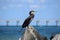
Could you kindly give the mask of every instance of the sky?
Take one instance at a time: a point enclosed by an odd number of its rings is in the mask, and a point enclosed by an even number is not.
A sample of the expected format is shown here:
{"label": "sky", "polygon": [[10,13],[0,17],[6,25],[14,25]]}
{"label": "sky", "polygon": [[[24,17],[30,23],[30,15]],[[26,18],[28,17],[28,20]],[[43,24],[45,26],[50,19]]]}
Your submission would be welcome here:
{"label": "sky", "polygon": [[[29,12],[30,10],[34,10],[35,12],[35,16],[32,22],[31,21],[31,25],[35,25],[36,24],[36,20],[39,20],[40,21],[39,25],[42,24],[46,25],[45,24],[45,20],[47,20],[52,21],[48,24],[51,25],[49,24],[54,25],[55,23],[55,21],[60,19],[60,0],[0,0],[0,22],[1,26],[3,23],[5,25],[6,24],[6,20],[9,20],[11,22],[8,24],[12,24],[10,25],[14,24],[12,25],[16,24],[16,20],[19,20],[20,21],[19,25],[22,25],[25,19],[29,16]],[[4,22],[4,20],[5,20],[5,21]]]}

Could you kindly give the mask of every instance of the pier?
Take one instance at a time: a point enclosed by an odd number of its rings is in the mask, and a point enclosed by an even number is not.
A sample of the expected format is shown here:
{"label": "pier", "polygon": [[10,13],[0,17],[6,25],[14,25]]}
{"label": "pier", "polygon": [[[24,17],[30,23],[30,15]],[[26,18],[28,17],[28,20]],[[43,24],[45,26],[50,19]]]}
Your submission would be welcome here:
{"label": "pier", "polygon": [[[60,26],[60,20],[59,19],[57,20],[36,20],[32,21],[36,23],[35,24],[37,27],[39,25],[40,27],[43,22],[43,25],[48,26],[50,25],[51,26],[50,24],[53,24],[52,21],[53,23],[54,21],[54,26]],[[9,26],[11,22],[12,25],[13,23],[17,26],[22,25],[20,23],[24,20],[20,21],[22,20],[0,20],[0,25],[3,25],[4,22],[6,26]]]}

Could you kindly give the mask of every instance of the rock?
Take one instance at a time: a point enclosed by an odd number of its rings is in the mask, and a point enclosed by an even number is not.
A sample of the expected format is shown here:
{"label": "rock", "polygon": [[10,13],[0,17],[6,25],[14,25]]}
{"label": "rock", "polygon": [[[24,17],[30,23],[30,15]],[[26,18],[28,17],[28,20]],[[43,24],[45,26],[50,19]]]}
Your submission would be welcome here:
{"label": "rock", "polygon": [[34,27],[30,26],[28,27],[27,27],[25,32],[21,38],[21,40],[46,40],[46,37],[41,36],[36,30]]}
{"label": "rock", "polygon": [[60,34],[56,34],[54,38],[51,40],[60,40]]}

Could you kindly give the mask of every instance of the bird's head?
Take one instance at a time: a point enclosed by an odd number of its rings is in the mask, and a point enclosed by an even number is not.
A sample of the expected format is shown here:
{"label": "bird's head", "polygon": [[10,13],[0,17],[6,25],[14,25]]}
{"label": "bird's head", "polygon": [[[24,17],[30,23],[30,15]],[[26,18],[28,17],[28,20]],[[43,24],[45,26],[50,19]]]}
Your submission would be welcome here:
{"label": "bird's head", "polygon": [[34,15],[34,12],[36,11],[32,10],[29,12],[29,15]]}

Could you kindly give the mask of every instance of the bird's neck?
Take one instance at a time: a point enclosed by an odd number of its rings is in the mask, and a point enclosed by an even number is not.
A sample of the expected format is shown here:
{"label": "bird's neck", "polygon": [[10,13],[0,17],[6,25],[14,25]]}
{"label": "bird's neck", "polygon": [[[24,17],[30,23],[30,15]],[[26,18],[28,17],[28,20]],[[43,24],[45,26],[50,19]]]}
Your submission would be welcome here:
{"label": "bird's neck", "polygon": [[32,17],[30,18],[34,18],[34,15],[33,14],[29,15]]}

